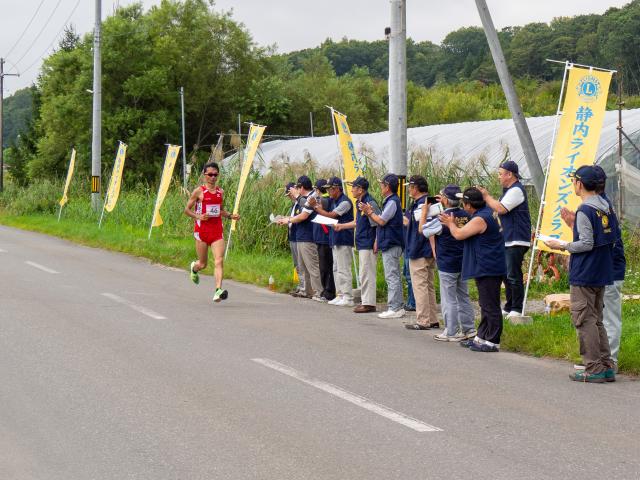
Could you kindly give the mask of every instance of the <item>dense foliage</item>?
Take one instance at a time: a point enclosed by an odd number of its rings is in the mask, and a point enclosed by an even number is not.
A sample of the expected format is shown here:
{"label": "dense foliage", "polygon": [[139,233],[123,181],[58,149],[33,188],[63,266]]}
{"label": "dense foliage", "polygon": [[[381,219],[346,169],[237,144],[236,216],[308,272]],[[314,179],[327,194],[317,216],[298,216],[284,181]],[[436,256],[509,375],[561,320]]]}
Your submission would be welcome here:
{"label": "dense foliage", "polygon": [[[388,46],[386,41],[327,40],[317,48],[281,55],[255,44],[249,32],[228,13],[216,11],[208,0],[165,0],[145,13],[140,3],[121,8],[103,22],[103,172],[109,172],[118,139],[130,144],[126,170],[127,179],[146,184],[155,183],[166,143],[181,143],[179,87],[185,89],[187,151],[208,153],[209,145],[217,143],[219,133],[237,130],[237,116],[269,126],[268,135],[310,135],[310,113],[316,135],[333,133],[326,104],[348,114],[352,131],[362,133],[387,129],[387,100]],[[623,69],[627,94],[640,94],[637,56],[640,51],[640,0],[634,0],[622,9],[612,8],[604,14],[554,19],[550,24],[538,23],[504,29],[499,34],[527,116],[554,114],[560,89],[561,66],[544,61],[548,58],[567,59],[576,62]],[[78,172],[86,175],[90,169],[91,117],[92,59],[92,34],[79,37],[69,29],[55,53],[45,60],[37,85],[30,90],[34,105],[30,125],[22,125],[22,134],[16,142],[17,110],[24,112],[25,99],[14,99],[9,122],[12,127],[6,154],[11,177],[22,185],[46,172],[59,176],[64,174],[72,145],[78,150]],[[493,66],[483,31],[476,27],[464,27],[448,34],[441,45],[408,40],[408,126],[503,118],[510,115]],[[640,105],[638,97],[627,97],[627,107]],[[609,107],[616,105],[612,96]]]}

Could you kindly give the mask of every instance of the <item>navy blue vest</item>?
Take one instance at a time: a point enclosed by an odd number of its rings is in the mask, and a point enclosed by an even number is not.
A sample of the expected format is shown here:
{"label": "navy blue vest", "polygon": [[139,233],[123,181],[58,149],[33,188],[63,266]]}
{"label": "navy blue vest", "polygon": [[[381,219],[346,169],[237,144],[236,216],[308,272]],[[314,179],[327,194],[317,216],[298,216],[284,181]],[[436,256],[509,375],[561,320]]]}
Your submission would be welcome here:
{"label": "navy blue vest", "polygon": [[[571,286],[600,287],[613,284],[613,246],[617,239],[614,229],[618,228],[616,217],[603,212],[589,205],[581,204],[577,211],[586,215],[592,225],[594,246],[591,251],[571,254],[569,268],[569,282]],[[573,241],[579,240],[577,221],[573,228]]]}
{"label": "navy blue vest", "polygon": [[600,196],[608,203],[611,213],[612,221],[615,221],[615,228],[614,232],[616,235],[616,241],[613,248],[613,281],[620,281],[624,280],[626,271],[626,259],[624,250],[624,246],[622,238],[622,234],[617,217],[612,203],[604,192]]}
{"label": "navy blue vest", "polygon": [[486,206],[476,211],[471,217],[470,221],[476,217],[482,218],[485,222],[487,227],[484,233],[475,235],[465,240],[464,241],[464,247],[462,271],[462,278],[467,279],[494,276],[498,276],[502,277],[506,275],[506,265],[504,239],[502,234],[500,225],[493,215],[493,210]]}
{"label": "navy blue vest", "polygon": [[378,226],[377,231],[377,237],[378,249],[383,252],[388,250],[395,246],[399,246],[404,249],[403,226],[403,216],[400,198],[395,194],[390,194],[383,202],[382,211],[388,202],[394,202],[396,205],[396,211],[394,216],[383,226]]}
{"label": "navy blue vest", "polygon": [[[354,243],[354,234],[353,229],[348,229],[337,232],[331,228],[330,237],[330,246],[348,246],[353,247]],[[339,224],[349,223],[354,220],[353,207],[353,203],[343,192],[338,199],[331,199],[330,208],[332,211],[337,206],[344,201],[348,202],[351,208],[344,214],[337,219]]]}
{"label": "navy blue vest", "polygon": [[[371,226],[371,222],[369,218],[361,213],[359,209],[356,212],[356,220],[355,243],[357,250],[372,250],[376,237],[376,226]],[[369,193],[365,193],[360,202],[369,204],[374,200]]]}
{"label": "navy blue vest", "polygon": [[527,194],[523,185],[518,181],[510,187],[503,189],[503,194],[500,198],[501,201],[509,190],[515,188],[519,188],[522,192],[524,196],[524,201],[510,212],[499,216],[505,243],[517,241],[526,242],[531,242],[531,222]]}
{"label": "navy blue vest", "polygon": [[[331,231],[330,227],[321,224],[313,223],[314,243],[321,245],[328,245],[330,237]],[[320,200],[321,205],[324,210],[330,210],[330,206],[331,202],[329,197],[322,196]]]}
{"label": "navy blue vest", "polygon": [[[296,242],[307,242],[314,243],[314,235],[313,228],[314,224],[311,220],[315,217],[315,213],[311,213],[307,219],[297,224],[296,233]],[[306,202],[307,196],[299,196],[300,202],[298,203],[304,203],[303,200]],[[301,213],[302,211],[302,207],[299,207]]]}
{"label": "navy blue vest", "polygon": [[418,209],[419,206],[424,205],[422,208],[427,208],[425,201],[429,198],[425,194],[424,196],[414,201],[405,214],[409,221],[408,225],[405,229],[405,256],[410,259],[427,258],[432,258],[433,255],[430,243],[419,230],[419,222],[415,220],[414,212]]}
{"label": "navy blue vest", "polygon": [[[436,249],[438,270],[447,273],[460,273],[462,269],[464,242],[456,239],[453,237],[448,227],[443,225],[441,234],[436,236]],[[468,213],[461,208],[451,208],[444,212],[451,215],[455,218],[456,225],[461,228],[468,222],[470,217]]]}

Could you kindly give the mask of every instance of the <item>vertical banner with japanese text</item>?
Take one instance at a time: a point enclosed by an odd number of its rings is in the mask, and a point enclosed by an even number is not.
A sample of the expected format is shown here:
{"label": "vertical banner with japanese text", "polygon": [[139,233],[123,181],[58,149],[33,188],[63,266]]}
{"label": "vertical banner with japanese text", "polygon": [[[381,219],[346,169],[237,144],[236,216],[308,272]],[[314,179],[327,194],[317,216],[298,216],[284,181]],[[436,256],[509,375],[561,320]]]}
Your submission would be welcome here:
{"label": "vertical banner with japanese text", "polygon": [[[257,151],[259,145],[266,126],[251,124],[248,135],[247,142],[245,147],[244,162],[242,169],[239,183],[233,210],[233,214],[238,214],[241,197]],[[236,220],[232,220],[230,230],[235,231],[236,229]]]}
{"label": "vertical banner with japanese text", "polygon": [[[561,209],[566,208],[575,212],[581,200],[575,195],[571,179],[569,175],[583,165],[592,165],[595,161],[601,133],[612,72],[568,66],[569,72],[564,103],[556,140],[550,161],[540,233],[555,238],[570,242],[573,238],[572,231],[561,219]],[[553,251],[539,240],[536,248],[546,251]]]}
{"label": "vertical banner with japanese text", "polygon": [[163,202],[169,187],[177,158],[181,148],[180,146],[168,145],[164,166],[154,210],[151,227],[156,227],[162,225],[163,221],[160,212],[160,208]]}
{"label": "vertical banner with japanese text", "polygon": [[[352,138],[347,121],[347,116],[332,109],[337,132],[340,150],[343,161],[343,182],[351,182],[359,176],[364,175],[365,168],[356,155]],[[353,202],[350,189],[345,188],[345,192]]]}
{"label": "vertical banner with japanese text", "polygon": [[69,187],[73,176],[75,163],[76,151],[74,147],[72,150],[66,179],[62,198],[59,202],[60,207],[62,207],[69,201],[67,196]]}
{"label": "vertical banner with japanese text", "polygon": [[107,212],[112,212],[117,202],[119,195],[124,164],[125,163],[126,155],[127,145],[122,142],[119,142],[117,153],[114,163],[112,174],[108,186],[104,208]]}

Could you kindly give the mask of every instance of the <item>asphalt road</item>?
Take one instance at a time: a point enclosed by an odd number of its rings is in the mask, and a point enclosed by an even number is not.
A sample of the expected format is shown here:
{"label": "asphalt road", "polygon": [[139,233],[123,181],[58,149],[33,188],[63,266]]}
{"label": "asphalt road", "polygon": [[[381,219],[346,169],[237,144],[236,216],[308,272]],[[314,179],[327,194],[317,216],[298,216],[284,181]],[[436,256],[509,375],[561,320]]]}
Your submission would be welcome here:
{"label": "asphalt road", "polygon": [[144,260],[80,246],[46,236],[0,227],[0,480],[59,479],[491,479],[640,479],[640,382],[621,377],[615,384],[587,385],[568,381],[571,365],[564,362],[534,359],[509,353],[485,354],[434,341],[430,332],[412,332],[402,328],[402,320],[380,320],[374,315],[355,316],[349,310],[285,296],[250,286],[226,281],[231,298],[220,304],[212,304],[213,278],[204,276],[199,287],[190,283],[186,272],[151,264]]}

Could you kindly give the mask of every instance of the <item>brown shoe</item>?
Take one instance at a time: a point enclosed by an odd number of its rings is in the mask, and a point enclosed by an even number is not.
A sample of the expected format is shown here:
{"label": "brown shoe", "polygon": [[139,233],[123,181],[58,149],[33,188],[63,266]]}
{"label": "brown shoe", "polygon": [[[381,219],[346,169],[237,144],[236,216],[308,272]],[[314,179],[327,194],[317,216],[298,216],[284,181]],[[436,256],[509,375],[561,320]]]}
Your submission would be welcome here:
{"label": "brown shoe", "polygon": [[363,304],[356,306],[353,310],[354,313],[367,313],[376,312],[376,308],[375,306],[367,305],[361,305]]}

